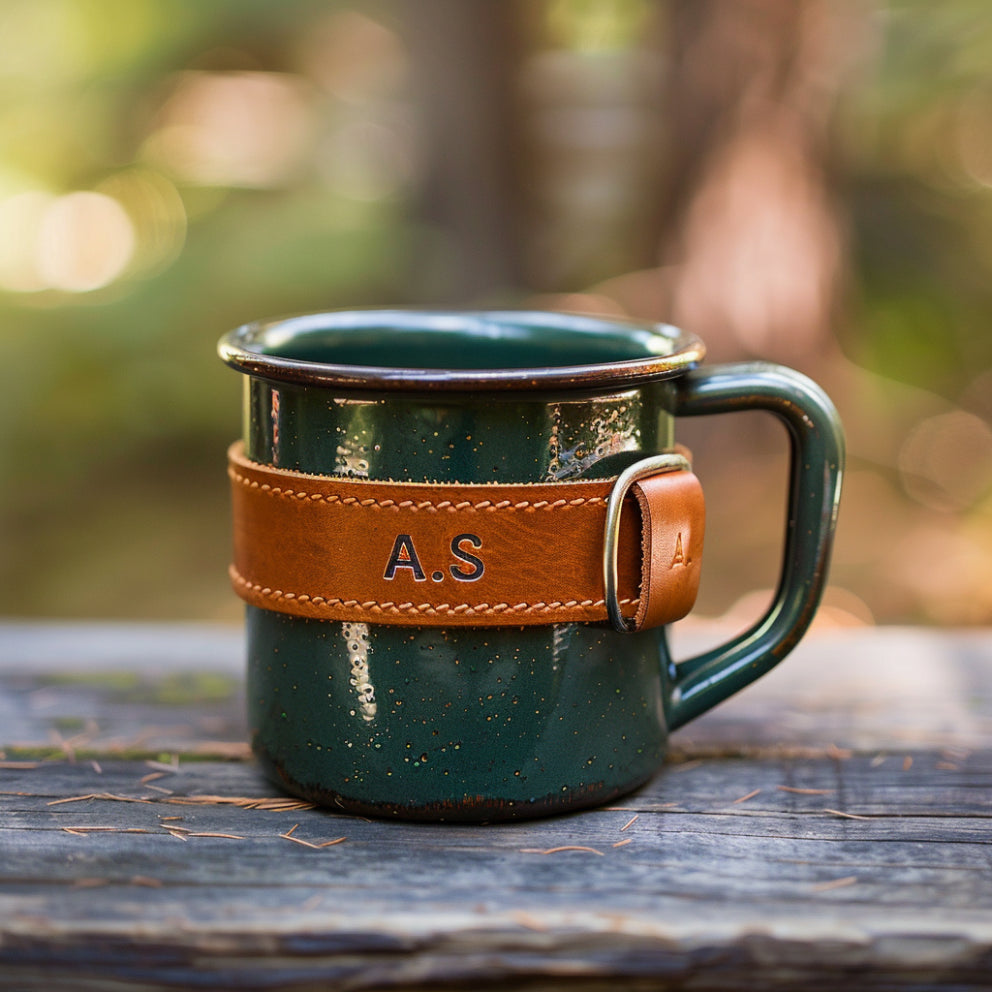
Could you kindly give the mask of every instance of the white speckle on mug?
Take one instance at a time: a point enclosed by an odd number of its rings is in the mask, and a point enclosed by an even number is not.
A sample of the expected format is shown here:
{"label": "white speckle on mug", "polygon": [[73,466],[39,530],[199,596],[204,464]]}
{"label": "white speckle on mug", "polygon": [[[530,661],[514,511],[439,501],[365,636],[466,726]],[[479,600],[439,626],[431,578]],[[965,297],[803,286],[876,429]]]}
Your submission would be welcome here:
{"label": "white speckle on mug", "polygon": [[367,723],[372,722],[377,714],[377,707],[374,688],[370,680],[369,661],[370,647],[368,625],[361,622],[344,622],[342,626],[342,634],[349,652],[349,661],[351,668],[349,681],[356,694],[362,719]]}

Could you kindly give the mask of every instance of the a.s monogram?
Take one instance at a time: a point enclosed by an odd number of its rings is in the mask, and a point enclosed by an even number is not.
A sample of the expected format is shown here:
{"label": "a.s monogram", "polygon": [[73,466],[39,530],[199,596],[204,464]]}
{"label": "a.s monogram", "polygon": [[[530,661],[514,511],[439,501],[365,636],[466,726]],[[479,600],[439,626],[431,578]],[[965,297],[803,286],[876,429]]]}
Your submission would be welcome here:
{"label": "a.s monogram", "polygon": [[[468,533],[456,535],[450,542],[450,552],[457,563],[449,565],[448,571],[452,578],[465,582],[478,580],[484,574],[485,566],[481,558],[472,552],[482,548],[482,541],[478,536]],[[398,534],[395,539],[383,576],[386,581],[394,579],[399,569],[409,569],[415,581],[425,581],[427,577],[417,552],[411,534]],[[441,582],[444,578],[444,571],[433,571],[431,577],[434,582]],[[470,546],[472,550],[467,550],[466,545]]]}

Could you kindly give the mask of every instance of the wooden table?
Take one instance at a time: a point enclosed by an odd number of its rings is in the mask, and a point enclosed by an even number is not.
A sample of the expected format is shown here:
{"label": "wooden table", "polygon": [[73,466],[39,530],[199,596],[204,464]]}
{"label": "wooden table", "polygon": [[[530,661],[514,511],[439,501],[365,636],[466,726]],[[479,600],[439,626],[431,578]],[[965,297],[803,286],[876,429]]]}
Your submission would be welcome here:
{"label": "wooden table", "polygon": [[[26,990],[495,988],[536,989],[795,989],[992,988],[992,633],[872,629],[815,631],[779,670],[675,736],[673,758],[647,788],[607,808],[535,822],[487,827],[374,822],[315,809],[281,795],[256,772],[243,747],[241,631],[213,626],[0,625],[0,987]],[[719,631],[693,626],[678,636],[686,650],[718,640]]]}

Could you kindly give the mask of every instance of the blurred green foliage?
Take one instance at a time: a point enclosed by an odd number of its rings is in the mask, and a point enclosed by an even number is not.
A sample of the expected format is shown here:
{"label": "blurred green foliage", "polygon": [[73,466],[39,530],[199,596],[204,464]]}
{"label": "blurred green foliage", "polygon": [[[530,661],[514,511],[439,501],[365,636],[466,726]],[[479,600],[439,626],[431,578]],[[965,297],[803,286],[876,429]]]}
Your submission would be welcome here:
{"label": "blurred green foliage", "polygon": [[[222,452],[239,431],[240,383],[214,356],[219,334],[250,319],[337,306],[447,302],[446,259],[456,250],[415,206],[426,162],[403,27],[417,6],[393,2],[230,0],[2,0],[0,15],[0,316],[0,615],[237,617],[239,608],[225,585],[227,508]],[[983,0],[897,0],[865,9],[860,73],[844,97],[839,139],[828,155],[840,189],[838,207],[850,228],[850,309],[837,328],[842,350],[857,365],[992,417],[992,171],[992,11]],[[519,8],[526,44],[568,46],[594,59],[639,45],[655,6],[642,0],[549,0]],[[97,208],[111,221],[123,209],[130,222],[117,246],[89,247],[76,228]],[[231,81],[272,106],[262,124],[238,122],[244,107]],[[270,171],[245,174],[239,141]],[[887,619],[915,618],[898,596]],[[546,286],[510,287],[523,300]],[[581,230],[583,203],[566,204]],[[98,200],[63,200],[82,191],[99,193]],[[602,258],[624,257],[604,244]],[[223,128],[210,127],[226,106]]]}
{"label": "blurred green foliage", "polygon": [[935,5],[913,0],[899,0],[878,7],[863,75],[849,95],[840,162],[852,230],[852,273],[858,291],[852,317],[841,326],[846,352],[859,363],[881,374],[958,399],[979,374],[992,368],[992,150],[992,13],[982,0],[961,0]]}

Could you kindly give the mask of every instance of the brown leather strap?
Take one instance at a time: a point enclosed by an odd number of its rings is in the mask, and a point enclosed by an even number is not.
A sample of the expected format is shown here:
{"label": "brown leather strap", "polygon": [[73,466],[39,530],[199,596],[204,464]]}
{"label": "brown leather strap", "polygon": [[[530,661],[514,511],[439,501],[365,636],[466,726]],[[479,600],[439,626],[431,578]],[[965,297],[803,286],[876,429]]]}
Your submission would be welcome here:
{"label": "brown leather strap", "polygon": [[[603,549],[606,504],[613,480],[526,484],[479,485],[398,483],[311,475],[258,464],[245,459],[240,442],[229,450],[234,516],[234,558],[230,576],[239,595],[254,606],[304,617],[414,626],[515,626],[605,620]],[[693,473],[680,470],[634,483],[621,520],[618,553],[619,595],[623,612],[639,629],[678,620],[692,608],[698,587],[704,526],[703,492]]]}

